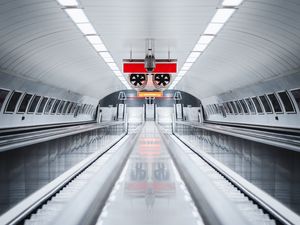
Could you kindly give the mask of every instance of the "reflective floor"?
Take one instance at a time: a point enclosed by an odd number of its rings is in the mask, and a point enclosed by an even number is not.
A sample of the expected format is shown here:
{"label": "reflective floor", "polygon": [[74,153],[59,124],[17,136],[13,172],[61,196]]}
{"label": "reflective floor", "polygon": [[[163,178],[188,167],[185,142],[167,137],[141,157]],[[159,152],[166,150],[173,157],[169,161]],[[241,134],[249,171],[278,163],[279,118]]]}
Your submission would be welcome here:
{"label": "reflective floor", "polygon": [[176,132],[180,137],[186,139],[187,143],[191,143],[196,146],[198,151],[205,151],[240,175],[278,200],[299,214],[300,214],[300,153],[293,151],[280,148],[259,143],[210,131],[197,129],[192,129],[185,127],[179,127]]}
{"label": "reflective floor", "polygon": [[118,225],[122,224],[139,225],[143,224],[147,225],[153,224],[157,225],[162,224],[183,225],[181,224],[191,225],[198,225],[203,224],[201,219],[195,206],[168,153],[165,145],[160,137],[159,132],[154,122],[149,122],[145,123],[136,145],[132,152],[128,161],[107,202],[98,220],[98,225]]}

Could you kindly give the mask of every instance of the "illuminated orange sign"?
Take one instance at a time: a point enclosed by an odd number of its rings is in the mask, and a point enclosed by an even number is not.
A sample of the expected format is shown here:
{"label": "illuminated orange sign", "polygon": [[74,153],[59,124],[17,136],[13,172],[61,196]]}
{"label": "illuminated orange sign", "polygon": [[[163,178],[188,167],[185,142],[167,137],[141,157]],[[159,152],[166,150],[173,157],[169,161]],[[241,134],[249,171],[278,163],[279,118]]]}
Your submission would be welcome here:
{"label": "illuminated orange sign", "polygon": [[136,96],[141,97],[162,97],[163,95],[163,93],[161,92],[138,92],[138,95]]}

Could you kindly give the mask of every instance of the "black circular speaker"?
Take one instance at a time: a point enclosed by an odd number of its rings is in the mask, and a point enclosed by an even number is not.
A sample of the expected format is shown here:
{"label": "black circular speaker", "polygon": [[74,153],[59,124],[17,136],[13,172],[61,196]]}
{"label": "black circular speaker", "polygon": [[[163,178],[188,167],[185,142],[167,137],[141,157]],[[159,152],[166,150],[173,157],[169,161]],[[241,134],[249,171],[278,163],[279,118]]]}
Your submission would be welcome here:
{"label": "black circular speaker", "polygon": [[160,88],[165,87],[170,84],[171,78],[170,74],[155,74],[153,77],[153,82],[156,88]]}
{"label": "black circular speaker", "polygon": [[141,88],[145,87],[147,83],[147,75],[145,74],[130,74],[129,78],[130,82],[134,87]]}

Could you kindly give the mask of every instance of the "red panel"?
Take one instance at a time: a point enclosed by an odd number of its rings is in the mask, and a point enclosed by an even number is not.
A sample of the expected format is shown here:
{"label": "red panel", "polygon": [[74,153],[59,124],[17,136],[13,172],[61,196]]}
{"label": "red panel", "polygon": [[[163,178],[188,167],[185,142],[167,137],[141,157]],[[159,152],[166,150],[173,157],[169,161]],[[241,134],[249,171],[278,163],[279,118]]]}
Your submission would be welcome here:
{"label": "red panel", "polygon": [[126,73],[147,73],[146,69],[144,68],[144,64],[142,63],[124,63],[123,66],[123,72]]}
{"label": "red panel", "polygon": [[177,71],[177,64],[175,63],[158,63],[160,64],[156,64],[156,68],[154,69],[154,73],[176,73]]}
{"label": "red panel", "polygon": [[[123,72],[126,73],[147,73],[146,69],[144,67],[144,63],[124,63],[123,66]],[[157,62],[156,67],[153,72],[154,73],[176,73],[177,71],[177,64],[175,63],[158,63]]]}

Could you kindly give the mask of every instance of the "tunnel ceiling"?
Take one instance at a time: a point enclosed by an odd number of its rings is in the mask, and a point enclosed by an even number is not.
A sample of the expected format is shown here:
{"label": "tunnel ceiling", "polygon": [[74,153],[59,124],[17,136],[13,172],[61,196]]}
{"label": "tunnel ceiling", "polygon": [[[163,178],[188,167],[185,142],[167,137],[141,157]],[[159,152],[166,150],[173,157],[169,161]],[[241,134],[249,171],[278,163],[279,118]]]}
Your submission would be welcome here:
{"label": "tunnel ceiling", "polygon": [[[55,0],[10,0],[0,2],[0,67],[2,71],[19,76],[25,77],[94,97],[102,97],[116,90],[124,89],[123,85],[116,77],[104,61],[95,51],[75,25]],[[300,2],[296,0],[245,0],[233,16],[181,81],[176,87],[191,93],[200,98],[206,97],[281,75],[288,74],[292,71],[299,69],[300,57]],[[172,58],[177,58],[180,68],[222,2],[217,0],[162,0],[108,0],[81,0],[80,4],[91,22],[120,68],[122,68],[122,59],[129,58],[129,52],[132,48],[134,58],[143,58],[145,51],[144,39],[149,38],[155,39],[155,53],[157,58],[166,58],[168,49],[170,49]]]}

